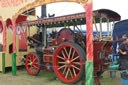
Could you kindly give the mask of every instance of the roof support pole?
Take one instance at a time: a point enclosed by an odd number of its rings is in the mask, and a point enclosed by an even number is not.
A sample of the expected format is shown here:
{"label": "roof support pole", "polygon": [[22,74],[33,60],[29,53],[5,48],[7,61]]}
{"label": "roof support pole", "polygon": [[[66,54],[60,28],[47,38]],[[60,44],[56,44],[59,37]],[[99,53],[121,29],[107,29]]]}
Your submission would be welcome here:
{"label": "roof support pole", "polygon": [[17,52],[16,51],[16,24],[15,20],[12,20],[12,24],[13,34],[13,53]]}
{"label": "roof support pole", "polygon": [[94,74],[93,70],[94,72],[93,67],[93,11],[92,13],[93,7],[93,0],[87,0],[89,1],[85,4],[87,5],[84,5],[84,7],[86,11],[86,25],[87,27],[86,32],[87,30],[86,37],[86,41],[87,45],[86,49],[87,53],[86,51],[87,55],[87,60],[85,64],[86,64],[86,70],[85,74],[86,76],[86,80],[85,81],[86,85],[94,85]]}
{"label": "roof support pole", "polygon": [[2,22],[3,28],[3,52],[6,52],[6,26],[5,22]]}
{"label": "roof support pole", "polygon": [[93,19],[95,27],[97,33],[98,41],[100,38],[98,30],[95,19],[93,16],[94,19]]}
{"label": "roof support pole", "polygon": [[2,22],[3,30],[3,47],[2,60],[2,73],[5,73],[5,58],[6,46],[6,26],[5,22]]}
{"label": "roof support pole", "polygon": [[75,24],[73,27],[74,33],[75,31]]}
{"label": "roof support pole", "polygon": [[12,20],[12,24],[13,34],[13,47],[12,60],[12,75],[15,76],[16,74],[16,24],[15,20]]}
{"label": "roof support pole", "polygon": [[107,36],[109,36],[109,19],[107,19]]}
{"label": "roof support pole", "polygon": [[44,26],[44,47],[46,47],[46,42],[47,40],[46,41],[47,37],[46,39],[47,35],[47,31],[45,23]]}
{"label": "roof support pole", "polygon": [[100,26],[100,42],[102,39],[102,18],[100,18],[100,24],[99,22]]}
{"label": "roof support pole", "polygon": [[113,33],[115,22],[113,21],[111,32],[111,39],[113,40],[112,36],[113,34]]}

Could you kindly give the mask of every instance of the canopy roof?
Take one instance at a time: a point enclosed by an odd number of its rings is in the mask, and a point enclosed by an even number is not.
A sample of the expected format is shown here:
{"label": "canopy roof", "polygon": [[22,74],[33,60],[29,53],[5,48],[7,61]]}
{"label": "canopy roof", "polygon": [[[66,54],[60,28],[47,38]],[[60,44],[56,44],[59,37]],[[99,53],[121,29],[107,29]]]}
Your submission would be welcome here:
{"label": "canopy roof", "polygon": [[94,16],[106,18],[111,19],[114,21],[119,21],[121,18],[121,16],[117,13],[111,10],[105,9],[102,9],[94,11],[94,15],[93,13]]}
{"label": "canopy roof", "polygon": [[123,34],[126,34],[128,37],[128,32],[127,34],[128,30],[128,19],[124,20],[123,20],[119,22],[115,23],[115,25],[113,31],[113,40],[116,40],[117,35],[119,39],[120,38],[121,38]]}
{"label": "canopy roof", "polygon": [[[38,26],[42,25],[46,25],[48,27],[46,28],[57,27],[62,27],[66,25],[69,26],[77,25],[81,25],[86,24],[86,16],[84,12],[83,13],[79,13],[70,15],[61,16],[52,18],[42,19],[32,21],[22,22],[22,25],[38,25]],[[93,16],[95,17],[96,23],[99,23],[101,17],[102,18],[103,18],[102,22],[106,22],[108,18],[110,21],[119,21],[121,18],[119,14],[111,10],[105,9],[101,9],[99,10],[93,11]]]}

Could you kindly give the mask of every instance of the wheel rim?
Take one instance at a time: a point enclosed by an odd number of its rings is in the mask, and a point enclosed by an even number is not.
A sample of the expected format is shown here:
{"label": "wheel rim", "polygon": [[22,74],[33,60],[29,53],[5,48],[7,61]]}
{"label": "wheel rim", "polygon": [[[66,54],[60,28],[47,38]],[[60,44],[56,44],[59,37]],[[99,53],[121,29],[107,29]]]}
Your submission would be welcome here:
{"label": "wheel rim", "polygon": [[81,61],[80,55],[76,49],[77,48],[75,48],[71,45],[67,44],[67,45],[65,44],[57,48],[56,53],[55,51],[54,61],[53,65],[54,63],[54,69],[56,73],[56,74],[60,80],[66,83],[71,83],[77,79],[80,75],[81,69],[82,68],[81,65],[82,64]]}
{"label": "wheel rim", "polygon": [[27,70],[29,74],[34,75],[38,72],[39,68],[39,62],[37,56],[33,54],[28,54],[28,56],[26,58],[26,65],[25,65]]}

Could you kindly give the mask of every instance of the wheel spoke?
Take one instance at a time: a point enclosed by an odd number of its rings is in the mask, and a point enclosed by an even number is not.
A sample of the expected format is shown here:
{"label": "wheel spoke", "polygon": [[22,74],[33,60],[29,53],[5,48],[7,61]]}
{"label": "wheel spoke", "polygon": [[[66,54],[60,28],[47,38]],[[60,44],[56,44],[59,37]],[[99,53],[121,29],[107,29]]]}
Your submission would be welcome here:
{"label": "wheel spoke", "polygon": [[33,57],[32,62],[34,61],[35,57],[36,56],[31,56]]}
{"label": "wheel spoke", "polygon": [[65,62],[57,62],[60,64],[65,64]]}
{"label": "wheel spoke", "polygon": [[65,59],[66,57],[63,51],[62,50],[62,55],[63,55]]}
{"label": "wheel spoke", "polygon": [[31,72],[33,66],[31,65],[32,66],[29,68]]}
{"label": "wheel spoke", "polygon": [[81,56],[78,56],[73,59],[70,61],[72,62],[80,57]]}
{"label": "wheel spoke", "polygon": [[78,70],[81,70],[79,68],[73,65],[72,66],[72,67]]}
{"label": "wheel spoke", "polygon": [[27,64],[31,66],[31,63],[29,63]]}
{"label": "wheel spoke", "polygon": [[68,67],[65,67],[63,73],[64,74],[67,68]]}
{"label": "wheel spoke", "polygon": [[30,70],[31,72],[35,72],[35,69],[31,68]]}
{"label": "wheel spoke", "polygon": [[73,70],[74,74],[76,77],[76,73],[74,67]]}
{"label": "wheel spoke", "polygon": [[74,49],[71,59],[75,58],[74,57],[75,51]]}
{"label": "wheel spoke", "polygon": [[33,64],[37,58],[35,57],[33,61]]}
{"label": "wheel spoke", "polygon": [[35,64],[38,65],[38,62],[36,62],[35,61],[34,66]]}
{"label": "wheel spoke", "polygon": [[57,57],[63,60],[66,60],[64,58],[58,55]]}
{"label": "wheel spoke", "polygon": [[81,65],[80,64],[80,62],[73,62],[73,64]]}
{"label": "wheel spoke", "polygon": [[33,59],[35,60],[31,63],[35,64],[38,64],[38,60],[36,59]]}
{"label": "wheel spoke", "polygon": [[68,69],[65,77],[66,79],[69,73],[69,69]]}
{"label": "wheel spoke", "polygon": [[68,59],[70,59],[72,48],[70,48],[69,55],[68,54]]}
{"label": "wheel spoke", "polygon": [[30,55],[30,59],[32,62],[32,57]]}
{"label": "wheel spoke", "polygon": [[59,70],[65,67],[67,65],[62,65],[64,66],[61,66],[57,69]]}
{"label": "wheel spoke", "polygon": [[73,78],[73,75],[70,68],[68,68],[70,72],[71,77]]}
{"label": "wheel spoke", "polygon": [[68,53],[65,47],[64,50],[65,50],[67,57],[68,55]]}
{"label": "wheel spoke", "polygon": [[38,66],[34,65],[33,64],[34,68],[38,69]]}

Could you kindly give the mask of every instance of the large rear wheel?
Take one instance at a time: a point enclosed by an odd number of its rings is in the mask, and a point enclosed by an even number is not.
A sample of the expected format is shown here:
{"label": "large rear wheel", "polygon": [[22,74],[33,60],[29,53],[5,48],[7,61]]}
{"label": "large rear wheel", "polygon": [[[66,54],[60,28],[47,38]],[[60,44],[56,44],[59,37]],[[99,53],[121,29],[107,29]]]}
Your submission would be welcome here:
{"label": "large rear wheel", "polygon": [[29,53],[26,58],[25,67],[26,65],[27,72],[31,75],[38,75],[38,74],[40,71],[41,65],[41,61],[39,56],[35,53]]}
{"label": "large rear wheel", "polygon": [[53,62],[54,70],[57,76],[62,82],[67,83],[75,83],[77,82],[82,78],[84,70],[85,53],[83,49],[77,44],[71,42],[68,42],[64,43],[59,46],[58,47],[55,52]]}

